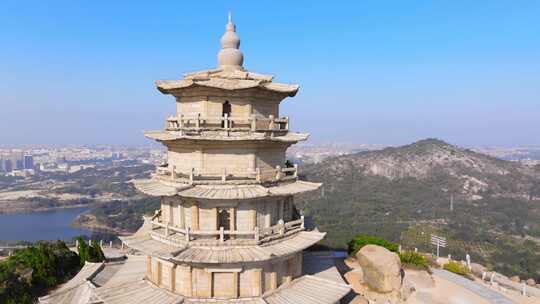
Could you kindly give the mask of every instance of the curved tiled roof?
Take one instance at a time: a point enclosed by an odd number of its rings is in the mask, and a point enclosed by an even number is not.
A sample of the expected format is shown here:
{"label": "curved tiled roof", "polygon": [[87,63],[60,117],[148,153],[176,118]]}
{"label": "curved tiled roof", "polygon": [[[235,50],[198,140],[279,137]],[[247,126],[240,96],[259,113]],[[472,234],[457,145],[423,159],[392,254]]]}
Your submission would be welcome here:
{"label": "curved tiled roof", "polygon": [[213,264],[249,262],[256,262],[269,260],[277,257],[289,255],[303,250],[315,244],[324,238],[325,234],[317,231],[302,231],[289,238],[272,243],[260,245],[242,246],[218,246],[180,245],[176,246],[167,244],[159,240],[153,239],[150,235],[135,237],[121,237],[122,241],[129,247],[149,255],[158,256],[164,259],[179,262]]}
{"label": "curved tiled roof", "polygon": [[159,80],[155,82],[157,87],[163,94],[169,94],[174,91],[178,91],[197,86],[222,89],[227,90],[236,90],[254,88],[259,88],[278,93],[282,93],[290,97],[295,96],[300,86],[294,84],[272,83],[273,76],[254,73],[242,70],[215,69],[196,72],[185,75],[184,79],[178,80]]}
{"label": "curved tiled roof", "polygon": [[248,199],[272,196],[282,196],[293,195],[318,190],[323,184],[303,181],[298,181],[286,183],[281,183],[277,185],[269,187],[265,187],[259,184],[241,185],[195,185],[176,183],[166,183],[153,179],[147,179],[145,180],[136,180],[132,181],[134,185],[139,191],[152,196],[172,196],[177,195],[185,197],[208,199]]}
{"label": "curved tiled roof", "polygon": [[289,142],[294,143],[306,140],[310,135],[306,133],[302,133],[288,132],[284,135],[271,137],[265,136],[265,134],[260,132],[246,133],[237,135],[231,134],[228,136],[224,136],[218,133],[213,135],[209,134],[201,135],[191,135],[177,131],[159,130],[144,131],[144,135],[149,138],[160,141],[168,141],[182,139],[194,140],[227,141],[262,141],[285,142]]}

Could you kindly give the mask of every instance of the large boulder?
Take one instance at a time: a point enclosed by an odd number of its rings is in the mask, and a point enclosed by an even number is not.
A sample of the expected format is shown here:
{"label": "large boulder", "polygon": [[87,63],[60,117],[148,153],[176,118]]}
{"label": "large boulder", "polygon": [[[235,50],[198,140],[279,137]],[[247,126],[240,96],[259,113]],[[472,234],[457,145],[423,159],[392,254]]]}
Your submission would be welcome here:
{"label": "large boulder", "polygon": [[482,277],[482,274],[485,272],[487,272],[487,268],[480,264],[475,263],[471,263],[471,272],[478,277]]}
{"label": "large boulder", "polygon": [[535,287],[536,283],[534,279],[530,278],[526,281],[526,284],[529,286]]}
{"label": "large boulder", "polygon": [[382,293],[387,293],[400,290],[401,286],[401,282],[400,273],[401,265],[399,256],[383,247],[374,245],[366,245],[360,249],[356,255],[358,262],[362,269],[363,273],[363,280],[368,286],[372,290]]}
{"label": "large boulder", "polygon": [[516,275],[511,277],[510,276],[510,280],[514,282],[518,282],[519,284],[520,280],[520,277]]}

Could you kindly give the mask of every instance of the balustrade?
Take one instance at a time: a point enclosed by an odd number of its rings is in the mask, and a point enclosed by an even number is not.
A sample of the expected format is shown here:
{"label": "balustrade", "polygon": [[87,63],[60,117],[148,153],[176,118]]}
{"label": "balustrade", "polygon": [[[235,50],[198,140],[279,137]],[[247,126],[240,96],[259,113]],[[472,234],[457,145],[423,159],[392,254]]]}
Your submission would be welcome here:
{"label": "balustrade", "polygon": [[262,169],[258,168],[254,169],[237,170],[227,170],[226,168],[216,171],[211,171],[207,170],[200,172],[193,168],[187,171],[177,170],[175,166],[170,167],[157,167],[155,176],[158,178],[165,179],[172,181],[182,182],[196,184],[200,182],[208,183],[206,182],[223,183],[241,181],[251,181],[255,183],[272,182],[279,181],[296,180],[298,176],[298,165],[295,164],[291,167],[284,167],[278,166],[274,169]]}
{"label": "balustrade", "polygon": [[226,230],[222,227],[218,230],[192,230],[188,227],[184,229],[160,221],[152,218],[152,229],[163,228],[164,233],[158,236],[168,238],[169,238],[173,232],[185,239],[185,242],[197,241],[198,240],[208,241],[208,237],[213,237],[221,243],[229,241],[238,241],[235,239],[231,239],[230,236],[241,236],[246,237],[238,240],[242,242],[252,240],[254,244],[258,244],[270,241],[284,237],[292,233],[304,230],[304,216],[301,216],[301,218],[293,221],[285,222],[281,219],[276,225],[261,229],[256,227],[251,231]]}
{"label": "balustrade", "polygon": [[171,131],[180,131],[217,130],[249,131],[252,132],[281,132],[289,130],[289,117],[275,118],[272,114],[268,117],[264,117],[253,115],[250,117],[233,117],[226,114],[222,116],[202,116],[201,114],[191,115],[185,115],[181,114],[175,117],[171,116],[167,118],[165,129]]}

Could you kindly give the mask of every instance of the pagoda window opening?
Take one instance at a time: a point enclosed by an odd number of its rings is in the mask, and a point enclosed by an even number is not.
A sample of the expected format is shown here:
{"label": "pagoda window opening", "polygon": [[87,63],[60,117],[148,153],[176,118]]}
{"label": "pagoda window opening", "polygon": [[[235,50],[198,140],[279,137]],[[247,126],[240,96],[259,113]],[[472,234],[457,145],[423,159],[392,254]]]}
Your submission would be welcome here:
{"label": "pagoda window opening", "polygon": [[[222,117],[225,117],[226,114],[228,118],[229,117],[231,116],[232,108],[230,103],[227,100],[223,103],[222,108]],[[225,122],[226,121],[222,120],[222,128],[226,127],[225,126]]]}
{"label": "pagoda window opening", "polygon": [[[230,208],[219,208],[218,211],[218,227],[220,230],[222,226],[225,231],[231,230],[231,215],[229,209]],[[228,235],[226,235],[225,238],[228,239]]]}
{"label": "pagoda window opening", "polygon": [[293,206],[292,201],[290,198],[286,198],[284,201],[283,206],[283,218],[285,222],[289,221],[293,219]]}

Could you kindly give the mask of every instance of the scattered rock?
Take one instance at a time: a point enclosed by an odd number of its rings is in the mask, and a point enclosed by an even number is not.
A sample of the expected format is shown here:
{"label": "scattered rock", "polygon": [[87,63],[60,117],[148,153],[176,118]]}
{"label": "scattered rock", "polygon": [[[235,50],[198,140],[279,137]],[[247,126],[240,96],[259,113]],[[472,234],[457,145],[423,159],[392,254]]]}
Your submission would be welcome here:
{"label": "scattered rock", "polygon": [[529,278],[526,282],[526,284],[529,286],[533,286],[533,288],[536,284],[535,280],[531,278]]}
{"label": "scattered rock", "polygon": [[480,264],[475,263],[471,263],[471,272],[475,275],[479,277],[482,277],[482,273],[486,272],[487,270],[487,268]]}
{"label": "scattered rock", "polygon": [[515,276],[510,277],[510,280],[514,282],[518,282],[519,284],[520,280],[519,276],[515,275]]}
{"label": "scattered rock", "polygon": [[400,272],[401,264],[398,255],[390,251],[383,247],[374,245],[366,245],[360,250],[358,252],[356,256],[363,271],[363,277],[364,281],[372,290],[383,293],[387,293],[400,290],[401,286]]}

